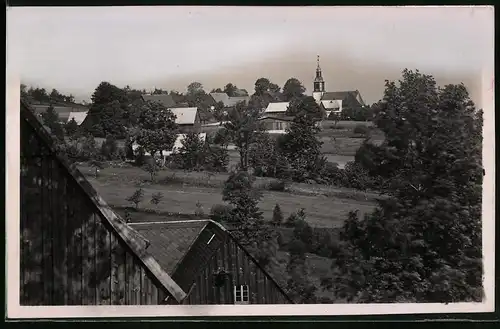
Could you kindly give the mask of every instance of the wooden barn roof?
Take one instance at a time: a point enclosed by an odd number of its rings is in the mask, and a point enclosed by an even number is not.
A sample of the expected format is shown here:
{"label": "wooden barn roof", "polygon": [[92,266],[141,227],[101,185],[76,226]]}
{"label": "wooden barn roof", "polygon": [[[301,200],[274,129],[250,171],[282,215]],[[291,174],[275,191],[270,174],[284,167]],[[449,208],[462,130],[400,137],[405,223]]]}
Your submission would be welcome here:
{"label": "wooden barn roof", "polygon": [[174,271],[179,263],[189,251],[191,247],[201,232],[207,225],[209,221],[187,220],[185,221],[157,222],[135,223],[130,224],[137,231],[148,240],[151,244],[148,250],[150,251],[161,266],[172,276]]}
{"label": "wooden barn roof", "polygon": [[120,217],[113,211],[96,191],[80,171],[74,165],[70,165],[58,152],[57,147],[52,138],[34,114],[32,108],[25,102],[21,99],[21,119],[30,125],[45,145],[56,157],[69,179],[73,179],[78,186],[82,189],[84,193],[89,199],[99,214],[102,221],[106,222],[117,235],[129,248],[138,258],[142,264],[177,301],[182,301],[187,295],[162,267],[158,263],[147,249],[149,245],[148,241],[132,228]]}

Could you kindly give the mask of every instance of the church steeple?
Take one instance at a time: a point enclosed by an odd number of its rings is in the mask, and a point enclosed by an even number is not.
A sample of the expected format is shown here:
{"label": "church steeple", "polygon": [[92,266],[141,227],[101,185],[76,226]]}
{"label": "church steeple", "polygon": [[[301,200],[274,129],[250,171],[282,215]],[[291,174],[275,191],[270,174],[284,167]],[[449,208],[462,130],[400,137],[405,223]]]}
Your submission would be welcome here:
{"label": "church steeple", "polygon": [[314,80],[314,92],[319,92],[323,93],[325,91],[324,86],[324,81],[322,77],[322,73],[319,61],[320,61],[319,54],[317,57],[317,61],[316,76]]}

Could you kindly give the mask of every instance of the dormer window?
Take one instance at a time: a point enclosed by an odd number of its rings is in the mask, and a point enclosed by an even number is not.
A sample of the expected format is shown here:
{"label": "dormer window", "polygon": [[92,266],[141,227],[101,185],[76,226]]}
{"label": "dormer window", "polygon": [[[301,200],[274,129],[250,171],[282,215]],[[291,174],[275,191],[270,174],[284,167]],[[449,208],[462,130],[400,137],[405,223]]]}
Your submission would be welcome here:
{"label": "dormer window", "polygon": [[234,303],[237,304],[249,304],[249,286],[247,285],[237,285],[239,286],[234,286]]}

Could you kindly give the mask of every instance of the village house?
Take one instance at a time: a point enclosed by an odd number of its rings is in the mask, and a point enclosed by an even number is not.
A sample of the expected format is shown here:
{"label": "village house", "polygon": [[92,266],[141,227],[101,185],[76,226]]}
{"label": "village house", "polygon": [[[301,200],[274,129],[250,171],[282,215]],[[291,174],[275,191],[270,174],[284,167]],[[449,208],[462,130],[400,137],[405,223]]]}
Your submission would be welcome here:
{"label": "village house", "polygon": [[70,164],[59,154],[53,140],[25,102],[21,101],[20,186],[20,305],[25,306],[74,305],[139,305],[184,304],[290,303],[291,301],[275,282],[234,239],[228,231],[212,221],[159,223],[142,223],[128,224],[111,209],[77,168]]}
{"label": "village house", "polygon": [[294,118],[286,115],[289,106],[289,102],[277,102],[273,103],[269,103],[262,115],[259,119],[263,124],[265,130],[269,133],[283,134],[289,126],[293,119]]}
{"label": "village house", "polygon": [[199,131],[201,124],[200,112],[197,107],[183,107],[179,108],[168,108],[176,117],[175,123],[177,124],[181,133],[186,133],[190,131]]}

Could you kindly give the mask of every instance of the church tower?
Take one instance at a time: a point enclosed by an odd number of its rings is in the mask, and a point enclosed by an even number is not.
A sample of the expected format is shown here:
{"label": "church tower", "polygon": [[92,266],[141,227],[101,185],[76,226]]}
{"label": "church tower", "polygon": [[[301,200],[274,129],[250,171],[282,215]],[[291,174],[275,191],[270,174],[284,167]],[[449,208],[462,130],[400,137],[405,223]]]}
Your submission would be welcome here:
{"label": "church tower", "polygon": [[325,85],[324,81],[322,77],[322,73],[319,62],[319,54],[317,57],[317,61],[316,76],[314,80],[313,87],[314,85],[313,97],[316,101],[319,104],[323,95],[325,91]]}

